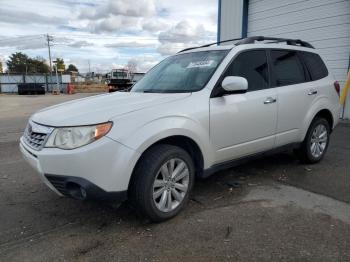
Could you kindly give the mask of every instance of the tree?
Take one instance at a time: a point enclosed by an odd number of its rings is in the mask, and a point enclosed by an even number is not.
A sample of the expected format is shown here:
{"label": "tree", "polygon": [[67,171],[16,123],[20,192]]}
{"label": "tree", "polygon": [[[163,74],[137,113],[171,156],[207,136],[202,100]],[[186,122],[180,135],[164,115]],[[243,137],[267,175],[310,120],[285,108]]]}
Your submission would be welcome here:
{"label": "tree", "polygon": [[27,56],[27,55],[20,52],[15,52],[17,53],[12,54],[6,64],[7,64],[8,70],[11,73],[18,73],[22,74],[29,73],[47,73],[49,72],[49,68],[44,59],[40,57],[35,58],[31,58]]}
{"label": "tree", "polygon": [[[55,63],[57,66],[58,71],[65,71],[65,67],[64,60],[61,58],[57,58],[56,61],[56,63]],[[54,70],[56,70],[55,67],[54,65]]]}
{"label": "tree", "polygon": [[28,72],[33,73],[48,73],[50,72],[49,67],[46,63],[45,59],[41,57],[37,57],[34,59],[30,59],[30,68]]}
{"label": "tree", "polygon": [[0,62],[0,73],[3,73],[3,65],[1,61]]}
{"label": "tree", "polygon": [[67,69],[66,68],[66,73],[77,72],[79,72],[77,67],[75,65],[71,64],[70,63]]}
{"label": "tree", "polygon": [[137,61],[135,59],[131,59],[130,61],[129,59],[127,66],[126,66],[128,70],[131,74],[135,73],[137,70]]}
{"label": "tree", "polygon": [[17,53],[12,54],[6,64],[7,64],[8,71],[11,73],[26,73],[28,69],[28,63],[29,58],[27,55],[20,52],[15,52]]}

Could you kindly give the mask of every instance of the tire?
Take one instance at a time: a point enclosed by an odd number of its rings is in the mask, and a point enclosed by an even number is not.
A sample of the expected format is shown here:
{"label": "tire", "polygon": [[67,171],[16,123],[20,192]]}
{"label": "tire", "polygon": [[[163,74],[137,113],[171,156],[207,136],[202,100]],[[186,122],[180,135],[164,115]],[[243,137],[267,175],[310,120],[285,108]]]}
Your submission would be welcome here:
{"label": "tire", "polygon": [[[195,174],[195,170],[192,158],[186,151],[181,148],[172,145],[160,144],[149,149],[141,158],[135,169],[130,185],[129,198],[139,213],[154,222],[159,222],[167,220],[177,215],[187,203],[194,183]],[[174,174],[172,180],[167,181],[168,178],[164,174],[168,172]],[[176,182],[174,181],[183,176],[184,177]],[[170,193],[170,203],[168,201]],[[172,170],[175,172],[170,172]],[[185,190],[187,185],[187,190]],[[166,201],[164,206],[164,201]]]}
{"label": "tire", "polygon": [[[302,163],[311,164],[317,163],[321,161],[326,153],[329,145],[330,137],[330,126],[328,121],[324,118],[316,117],[312,122],[308,130],[305,138],[301,146],[296,152],[297,156],[298,156]],[[322,136],[326,131],[326,137]],[[315,130],[320,127],[319,131]],[[324,143],[321,141],[325,141]]]}

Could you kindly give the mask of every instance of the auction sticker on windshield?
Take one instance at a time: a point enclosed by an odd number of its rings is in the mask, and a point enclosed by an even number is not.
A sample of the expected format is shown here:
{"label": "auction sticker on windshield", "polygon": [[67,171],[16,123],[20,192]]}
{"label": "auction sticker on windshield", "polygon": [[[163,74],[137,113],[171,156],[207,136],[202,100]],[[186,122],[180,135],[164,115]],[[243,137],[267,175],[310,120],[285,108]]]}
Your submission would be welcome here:
{"label": "auction sticker on windshield", "polygon": [[211,67],[214,62],[213,60],[207,60],[203,61],[192,62],[186,67],[189,68],[198,68],[207,67]]}

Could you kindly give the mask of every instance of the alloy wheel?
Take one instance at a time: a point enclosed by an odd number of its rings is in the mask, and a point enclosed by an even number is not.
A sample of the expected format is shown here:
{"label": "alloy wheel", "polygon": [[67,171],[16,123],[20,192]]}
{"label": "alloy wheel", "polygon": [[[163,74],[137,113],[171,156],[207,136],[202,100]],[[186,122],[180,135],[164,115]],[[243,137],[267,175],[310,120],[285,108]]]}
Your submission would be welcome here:
{"label": "alloy wheel", "polygon": [[155,178],[153,185],[153,200],[155,204],[159,211],[164,212],[170,212],[177,208],[181,204],[185,197],[188,190],[189,184],[189,177],[190,179],[189,169],[186,163],[182,160],[178,158],[173,158],[164,163],[159,170]]}
{"label": "alloy wheel", "polygon": [[327,146],[328,140],[328,135],[327,128],[322,124],[320,124],[316,126],[312,134],[310,142],[310,151],[312,155],[314,158],[318,158],[322,156]]}

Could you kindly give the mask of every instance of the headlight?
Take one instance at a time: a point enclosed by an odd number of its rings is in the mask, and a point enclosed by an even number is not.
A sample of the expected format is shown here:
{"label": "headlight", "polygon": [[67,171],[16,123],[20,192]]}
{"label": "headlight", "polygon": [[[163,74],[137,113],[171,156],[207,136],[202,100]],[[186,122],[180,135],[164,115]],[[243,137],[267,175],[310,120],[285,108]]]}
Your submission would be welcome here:
{"label": "headlight", "polygon": [[110,130],[112,126],[111,122],[90,126],[68,127],[54,129],[46,143],[45,147],[51,147],[63,149],[74,149],[88,144],[93,142],[106,135]]}

